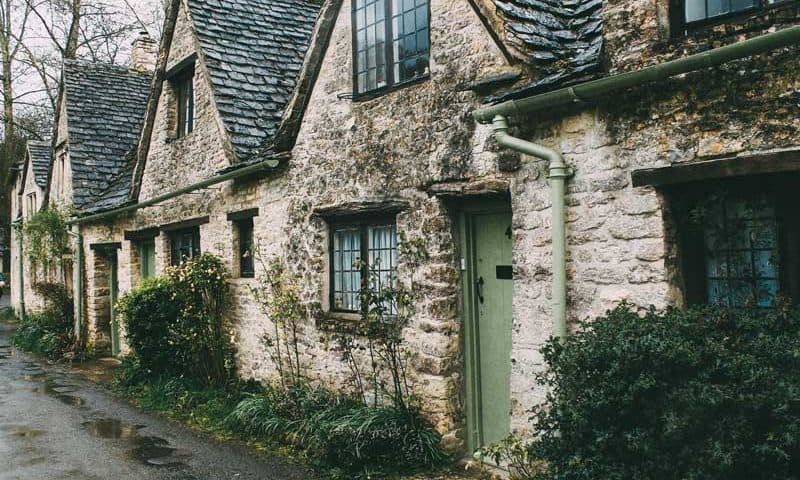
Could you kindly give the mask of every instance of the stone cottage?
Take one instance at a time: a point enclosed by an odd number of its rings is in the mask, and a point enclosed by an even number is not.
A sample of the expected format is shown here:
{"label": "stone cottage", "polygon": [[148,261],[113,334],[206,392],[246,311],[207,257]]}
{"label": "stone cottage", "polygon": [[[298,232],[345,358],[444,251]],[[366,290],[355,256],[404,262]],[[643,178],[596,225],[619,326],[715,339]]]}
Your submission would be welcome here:
{"label": "stone cottage", "polygon": [[38,297],[29,287],[35,282],[44,280],[43,276],[44,272],[37,271],[26,258],[20,258],[19,242],[21,238],[19,230],[41,207],[44,201],[48,173],[51,161],[51,146],[49,141],[28,141],[23,159],[12,172],[10,180],[13,184],[11,212],[15,225],[11,232],[11,259],[10,263],[11,297],[11,306],[17,311],[24,311],[26,305],[34,309],[40,306],[41,301]]}
{"label": "stone cottage", "polygon": [[622,301],[659,306],[713,302],[769,308],[779,297],[798,299],[797,223],[791,211],[800,147],[797,1],[757,0],[752,2],[573,0],[560,2],[515,0],[329,0],[319,6],[298,0],[236,1],[174,0],[168,6],[168,19],[138,149],[112,181],[104,186],[78,220],[85,259],[84,311],[90,344],[97,344],[113,296],[201,251],[219,254],[231,269],[239,366],[243,376],[266,380],[275,374],[261,339],[272,327],[248,291],[264,270],[252,262],[253,252],[284,263],[313,315],[303,327],[302,352],[311,378],[344,388],[349,373],[340,353],[319,338],[357,322],[363,309],[358,292],[375,274],[379,285],[394,281],[410,290],[413,313],[404,334],[412,386],[449,449],[466,452],[514,433],[529,435],[526,411],[545,397],[532,376],[544,367],[539,348],[551,336]]}
{"label": "stone cottage", "polygon": [[[157,45],[145,33],[134,42],[130,67],[69,60],[64,62],[55,131],[56,138],[47,190],[48,204],[69,213],[92,211],[106,205],[118,205],[127,199],[115,196],[115,187],[122,179],[130,179],[130,159],[134,157],[137,148],[151,86]],[[116,292],[109,288],[112,283],[106,271],[113,262],[115,253],[113,245],[97,244],[91,246],[91,256],[77,251],[75,256],[81,267],[75,270],[72,259],[62,262],[60,275],[67,280],[67,287],[77,286],[76,307],[82,314],[78,318],[77,331],[81,332],[81,340],[89,342],[92,349],[99,353],[116,351],[119,341],[112,326],[112,300]],[[80,323],[84,312],[90,312],[95,325],[104,327],[91,330],[91,335],[85,335],[85,324]],[[97,289],[83,301],[84,285],[94,285],[105,282],[105,289]]]}

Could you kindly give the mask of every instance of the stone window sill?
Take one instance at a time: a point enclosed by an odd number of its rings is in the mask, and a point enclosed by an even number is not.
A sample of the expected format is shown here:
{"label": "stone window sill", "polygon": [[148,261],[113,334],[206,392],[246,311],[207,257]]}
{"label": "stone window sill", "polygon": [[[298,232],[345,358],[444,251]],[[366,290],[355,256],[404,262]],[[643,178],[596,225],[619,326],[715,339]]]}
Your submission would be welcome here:
{"label": "stone window sill", "polygon": [[250,277],[251,278],[245,277],[238,277],[229,279],[229,283],[234,286],[246,286],[251,287],[257,285],[257,279]]}

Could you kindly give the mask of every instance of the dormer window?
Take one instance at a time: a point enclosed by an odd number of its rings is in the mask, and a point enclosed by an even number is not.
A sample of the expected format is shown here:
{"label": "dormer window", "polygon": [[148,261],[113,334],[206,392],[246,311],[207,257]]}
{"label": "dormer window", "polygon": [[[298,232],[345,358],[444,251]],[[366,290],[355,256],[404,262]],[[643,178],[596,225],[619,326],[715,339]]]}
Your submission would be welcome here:
{"label": "dormer window", "polygon": [[356,96],[379,93],[393,87],[427,77],[429,73],[429,7],[428,0],[353,0],[353,24],[354,88]]}
{"label": "dormer window", "polygon": [[182,70],[173,77],[171,81],[175,94],[177,106],[177,122],[176,137],[180,138],[188,136],[194,129],[195,102],[194,87],[194,69],[193,65]]}

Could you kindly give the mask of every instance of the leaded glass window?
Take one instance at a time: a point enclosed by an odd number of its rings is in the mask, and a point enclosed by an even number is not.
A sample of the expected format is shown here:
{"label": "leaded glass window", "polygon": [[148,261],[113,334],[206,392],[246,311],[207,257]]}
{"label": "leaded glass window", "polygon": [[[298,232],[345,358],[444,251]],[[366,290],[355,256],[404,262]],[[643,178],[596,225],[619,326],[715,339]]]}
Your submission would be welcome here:
{"label": "leaded glass window", "polygon": [[393,59],[394,77],[399,83],[427,75],[429,64],[428,54],[429,50],[429,28],[427,0],[394,0],[392,5]]}
{"label": "leaded glass window", "polygon": [[199,256],[201,252],[200,247],[200,232],[198,227],[194,227],[175,231],[170,233],[169,237],[170,243],[170,258],[172,266],[177,266],[195,257]]}
{"label": "leaded glass window", "polygon": [[725,198],[708,208],[704,228],[704,239],[706,254],[707,287],[709,302],[739,307],[750,306],[771,307],[779,289],[779,271],[778,226],[774,201],[766,193],[745,197]]}
{"label": "leaded glass window", "polygon": [[360,294],[362,278],[360,261],[361,255],[361,232],[359,228],[342,228],[334,231],[333,240],[333,275],[334,279],[333,300],[334,309],[344,311],[360,311]]}
{"label": "leaded glass window", "polygon": [[780,3],[788,3],[787,0],[684,0],[684,20],[686,24],[704,22],[735,14],[758,10]]}
{"label": "leaded glass window", "polygon": [[377,91],[388,87],[422,78],[429,73],[429,11],[428,0],[354,0],[353,4],[354,84],[356,95]]}
{"label": "leaded glass window", "polygon": [[[358,224],[336,225],[332,227],[332,249],[331,253],[332,277],[332,310],[358,313],[365,307],[361,301],[362,290],[367,287],[376,292],[395,287],[397,262],[397,248],[396,227],[393,222],[367,222]],[[396,305],[385,305],[389,313],[396,313]]]}

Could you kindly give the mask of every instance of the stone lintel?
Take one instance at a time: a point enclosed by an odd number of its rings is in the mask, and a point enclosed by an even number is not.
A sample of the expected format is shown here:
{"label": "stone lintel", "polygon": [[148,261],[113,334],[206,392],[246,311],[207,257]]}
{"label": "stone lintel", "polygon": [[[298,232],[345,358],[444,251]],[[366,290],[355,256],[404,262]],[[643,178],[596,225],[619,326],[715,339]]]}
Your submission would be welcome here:
{"label": "stone lintel", "polygon": [[471,181],[437,183],[430,186],[427,190],[429,194],[440,197],[453,199],[474,197],[481,196],[490,196],[507,195],[511,189],[508,181],[499,179],[482,179]]}
{"label": "stone lintel", "polygon": [[148,240],[153,239],[159,235],[160,231],[159,227],[154,227],[145,229],[133,231],[125,231],[124,236],[125,240],[127,241]]}
{"label": "stone lintel", "polygon": [[210,219],[209,216],[205,216],[196,218],[168,224],[160,226],[160,230],[163,232],[166,232],[178,230],[186,228],[194,227],[209,223]]}
{"label": "stone lintel", "polygon": [[254,217],[259,216],[259,208],[250,208],[252,209],[240,210],[242,211],[229,212],[227,215],[227,221],[233,221],[246,220]]}
{"label": "stone lintel", "polygon": [[800,149],[782,151],[723,158],[678,164],[665,167],[634,170],[631,175],[633,187],[648,186],[663,186],[708,180],[773,173],[800,171]]}
{"label": "stone lintel", "polygon": [[369,199],[323,206],[315,208],[313,212],[314,216],[326,219],[336,219],[346,217],[384,215],[392,215],[408,209],[411,206],[407,200],[394,197],[389,198]]}

